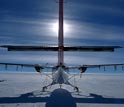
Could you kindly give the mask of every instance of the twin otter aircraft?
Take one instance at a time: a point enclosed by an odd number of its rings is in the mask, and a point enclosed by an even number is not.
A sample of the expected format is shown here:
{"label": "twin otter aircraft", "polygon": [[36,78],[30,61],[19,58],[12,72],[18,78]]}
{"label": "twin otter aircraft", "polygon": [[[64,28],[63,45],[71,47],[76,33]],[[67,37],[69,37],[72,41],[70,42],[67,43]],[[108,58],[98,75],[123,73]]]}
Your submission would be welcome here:
{"label": "twin otter aircraft", "polygon": [[100,51],[107,52],[113,52],[115,48],[124,48],[120,46],[78,46],[72,47],[64,46],[64,42],[63,38],[64,38],[63,19],[64,21],[63,12],[64,14],[63,9],[64,0],[59,0],[58,5],[59,3],[59,17],[58,22],[59,20],[58,38],[58,46],[54,47],[36,46],[22,46],[4,45],[0,46],[0,47],[4,48],[8,48],[8,51],[58,51],[58,62],[56,66],[44,66],[37,64],[36,65],[30,64],[23,64],[5,63],[0,63],[2,65],[10,65],[21,66],[30,67],[34,67],[37,72],[41,73],[42,71],[42,69],[46,68],[54,70],[53,74],[52,75],[52,80],[51,84],[48,85],[43,87],[42,90],[44,91],[50,86],[57,84],[61,85],[60,86],[60,88],[62,84],[66,84],[72,86],[78,92],[79,92],[79,88],[76,86],[72,85],[69,81],[69,74],[67,72],[68,69],[79,69],[81,73],[84,73],[87,69],[88,68],[93,68],[109,66],[115,66],[113,67],[120,66],[124,67],[124,64],[111,64],[95,65],[91,65],[73,66],[68,66],[64,65],[64,51],[80,51],[85,52],[83,51],[94,52],[102,52]]}

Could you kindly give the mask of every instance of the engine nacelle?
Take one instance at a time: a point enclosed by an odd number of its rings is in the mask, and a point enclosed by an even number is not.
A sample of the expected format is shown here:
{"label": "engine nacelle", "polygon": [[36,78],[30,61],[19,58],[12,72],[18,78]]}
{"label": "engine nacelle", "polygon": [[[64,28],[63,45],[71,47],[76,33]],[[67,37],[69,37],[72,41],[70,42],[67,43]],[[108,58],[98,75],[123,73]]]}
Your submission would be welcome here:
{"label": "engine nacelle", "polygon": [[80,68],[80,73],[84,73],[87,69],[87,67],[80,67],[79,70]]}
{"label": "engine nacelle", "polygon": [[35,65],[35,70],[40,73],[41,71],[42,73],[42,69],[43,69],[40,65],[36,64],[38,65]]}

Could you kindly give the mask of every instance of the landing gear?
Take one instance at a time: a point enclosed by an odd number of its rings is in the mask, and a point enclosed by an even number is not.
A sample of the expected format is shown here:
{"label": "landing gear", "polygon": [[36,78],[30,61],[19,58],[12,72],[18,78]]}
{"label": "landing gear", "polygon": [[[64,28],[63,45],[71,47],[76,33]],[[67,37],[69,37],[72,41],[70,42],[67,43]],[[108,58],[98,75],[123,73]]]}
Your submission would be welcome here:
{"label": "landing gear", "polygon": [[[50,87],[55,84],[50,83],[52,84],[50,84],[47,86],[42,87],[42,92],[47,92],[45,91],[49,88],[47,87]],[[62,88],[62,84],[59,84],[60,88]]]}
{"label": "landing gear", "polygon": [[53,83],[50,84],[46,86],[42,87],[42,92],[47,92],[45,91],[49,88],[48,87],[53,85]]}
{"label": "landing gear", "polygon": [[45,86],[42,88],[42,92],[45,92],[47,90],[47,86]]}
{"label": "landing gear", "polygon": [[79,88],[75,86],[74,89],[76,92],[79,92]]}
{"label": "landing gear", "polygon": [[[70,83],[66,84],[72,86],[77,93],[79,93],[79,88],[78,87],[73,85]],[[42,92],[46,92],[49,86],[51,86],[55,84],[50,84],[47,86],[42,87]],[[60,88],[62,88],[62,84],[60,84]]]}
{"label": "landing gear", "polygon": [[60,84],[60,88],[62,88],[62,84]]}
{"label": "landing gear", "polygon": [[77,86],[73,85],[69,82],[65,84],[69,85],[73,87],[75,91],[79,93],[79,88]]}

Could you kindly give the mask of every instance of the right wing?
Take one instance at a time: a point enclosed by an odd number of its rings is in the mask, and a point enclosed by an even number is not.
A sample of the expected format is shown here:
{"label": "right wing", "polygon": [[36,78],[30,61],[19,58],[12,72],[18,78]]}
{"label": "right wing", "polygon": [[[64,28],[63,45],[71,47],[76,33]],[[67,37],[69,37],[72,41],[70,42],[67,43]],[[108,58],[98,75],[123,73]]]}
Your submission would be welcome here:
{"label": "right wing", "polygon": [[109,67],[114,66],[115,71],[117,68],[117,66],[122,66],[123,71],[124,69],[124,64],[101,64],[99,65],[88,65],[74,66],[69,66],[68,69],[79,69],[80,71],[80,79],[82,77],[82,73],[84,73],[87,69],[88,68],[97,68],[101,69],[99,68],[104,67],[104,71],[105,71],[105,67],[107,67],[111,66]]}
{"label": "right wing", "polygon": [[68,69],[84,69],[91,68],[95,68],[108,67],[113,67],[111,66],[115,67],[115,70],[117,66],[121,66],[124,67],[124,63],[122,64],[105,64],[91,65],[87,65],[73,66],[69,66]]}

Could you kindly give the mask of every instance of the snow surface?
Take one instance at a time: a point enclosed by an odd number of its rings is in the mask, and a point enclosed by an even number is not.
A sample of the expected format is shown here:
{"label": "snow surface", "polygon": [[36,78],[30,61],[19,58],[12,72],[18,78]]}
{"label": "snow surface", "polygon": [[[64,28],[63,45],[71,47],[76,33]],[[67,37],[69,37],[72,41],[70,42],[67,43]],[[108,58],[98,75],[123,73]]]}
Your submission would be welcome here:
{"label": "snow surface", "polygon": [[42,76],[37,73],[1,73],[0,76],[0,107],[124,107],[124,74],[95,74],[97,73],[91,74],[93,73],[87,74],[88,73],[83,74],[82,79],[81,77],[76,75],[73,79],[70,80],[71,83],[76,85],[79,87],[80,91],[79,93],[74,92],[73,88],[69,86],[65,85],[62,86],[62,89],[59,88],[59,85],[55,85],[49,88],[47,92],[43,92],[41,91],[43,86],[48,84],[52,81],[49,78],[44,75],[42,75]]}

